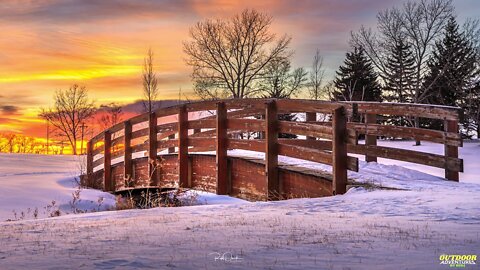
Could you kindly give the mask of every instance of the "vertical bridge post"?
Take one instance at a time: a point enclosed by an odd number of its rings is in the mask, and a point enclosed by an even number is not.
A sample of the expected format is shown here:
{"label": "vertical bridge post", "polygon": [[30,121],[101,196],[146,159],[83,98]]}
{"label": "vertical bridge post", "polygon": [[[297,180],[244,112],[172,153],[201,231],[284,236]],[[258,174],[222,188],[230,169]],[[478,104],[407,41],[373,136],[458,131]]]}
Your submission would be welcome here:
{"label": "vertical bridge post", "polygon": [[[131,122],[127,120],[127,121],[124,122],[124,179],[129,182],[133,179],[133,175],[132,154],[131,140],[132,136],[132,126]],[[125,183],[129,185],[131,183]]]}
{"label": "vertical bridge post", "polygon": [[179,186],[182,187],[188,187],[188,113],[185,105],[179,106],[178,121],[178,164]]}
{"label": "vertical bridge post", "polygon": [[104,132],[104,190],[107,191],[114,191],[115,188],[113,182],[112,184],[111,165],[111,134],[108,130]]}
{"label": "vertical bridge post", "polygon": [[149,185],[152,186],[156,186],[158,183],[158,176],[157,169],[159,165],[158,163],[157,165],[157,116],[155,112],[151,112],[149,115],[149,150],[148,154],[149,164],[149,173],[150,181]]}
{"label": "vertical bridge post", "polygon": [[[369,135],[365,134],[365,144],[367,147],[370,146],[376,146],[377,144],[377,136],[375,135]],[[365,124],[368,129],[368,124],[376,124],[377,119],[377,115],[375,114],[367,114],[369,113],[365,114]],[[377,162],[377,158],[376,156],[366,155],[365,157],[365,161],[368,162]],[[369,131],[365,132],[368,133],[368,132]]]}
{"label": "vertical bridge post", "polygon": [[[314,112],[306,112],[306,120],[304,121],[309,122],[313,122],[317,121],[316,117],[316,113]],[[315,137],[307,136],[306,139],[309,140],[316,140],[316,138]]]}
{"label": "vertical bridge post", "polygon": [[86,176],[88,177],[92,177],[93,171],[93,144],[91,140],[87,142],[87,163]]}
{"label": "vertical bridge post", "polygon": [[333,111],[333,119],[332,123],[333,133],[332,149],[333,179],[332,187],[334,195],[340,194],[344,194],[346,192],[347,178],[347,128],[346,113],[343,106],[338,108]]}
{"label": "vertical bridge post", "polygon": [[[175,147],[169,147],[167,151],[168,151],[169,155],[170,154],[175,152]],[[171,140],[175,139],[175,134],[171,134],[173,135],[170,135],[169,134],[168,139]]]}
{"label": "vertical bridge post", "polygon": [[[448,158],[458,158],[458,147],[456,146],[447,145],[446,142],[444,146],[445,166],[445,178],[449,180],[455,181],[459,182],[459,172],[457,171],[453,171],[449,169]],[[458,125],[458,121],[454,120],[444,120],[444,128],[445,132],[449,132],[458,133],[459,131]]]}
{"label": "vertical bridge post", "polygon": [[226,195],[228,192],[228,184],[227,151],[227,112],[226,107],[224,102],[217,103],[216,124],[216,174],[217,178],[216,193],[220,195]]}
{"label": "vertical bridge post", "polygon": [[278,171],[278,121],[277,108],[275,100],[273,100],[266,103],[265,118],[265,141],[266,145],[265,154],[265,173],[267,184],[267,196],[269,200],[275,200],[279,199],[281,194]]}

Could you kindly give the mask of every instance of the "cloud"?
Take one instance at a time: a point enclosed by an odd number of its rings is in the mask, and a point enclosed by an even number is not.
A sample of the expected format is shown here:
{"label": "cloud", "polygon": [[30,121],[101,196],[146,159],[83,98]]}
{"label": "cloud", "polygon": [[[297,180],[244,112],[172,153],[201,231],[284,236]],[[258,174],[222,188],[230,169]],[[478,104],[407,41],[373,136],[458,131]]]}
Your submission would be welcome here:
{"label": "cloud", "polygon": [[147,18],[168,18],[176,15],[180,13],[188,13],[190,9],[189,1],[177,0],[178,1],[158,0],[145,0],[141,1],[135,0],[114,0],[108,1],[86,0],[46,0],[42,1],[8,1],[5,5],[2,1],[3,6],[0,10],[0,17],[4,20],[10,21],[47,22],[53,22],[57,23],[64,22],[74,22],[123,20],[128,17]]}
{"label": "cloud", "polygon": [[17,114],[19,110],[19,107],[11,105],[2,105],[1,107],[0,105],[0,110],[4,115],[8,115]]}

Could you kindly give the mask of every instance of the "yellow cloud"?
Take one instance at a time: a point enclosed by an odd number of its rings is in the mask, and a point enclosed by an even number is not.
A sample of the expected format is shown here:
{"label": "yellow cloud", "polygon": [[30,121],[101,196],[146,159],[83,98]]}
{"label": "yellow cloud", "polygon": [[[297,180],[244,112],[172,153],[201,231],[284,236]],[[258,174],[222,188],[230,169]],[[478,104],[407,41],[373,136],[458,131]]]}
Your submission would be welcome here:
{"label": "yellow cloud", "polygon": [[90,69],[68,70],[64,70],[52,71],[48,73],[36,74],[25,74],[11,75],[7,77],[0,77],[0,83],[20,82],[24,81],[47,80],[85,80],[104,77],[111,76],[117,76],[135,74],[139,73],[141,70],[141,66],[131,65],[124,65],[120,66],[96,66]]}

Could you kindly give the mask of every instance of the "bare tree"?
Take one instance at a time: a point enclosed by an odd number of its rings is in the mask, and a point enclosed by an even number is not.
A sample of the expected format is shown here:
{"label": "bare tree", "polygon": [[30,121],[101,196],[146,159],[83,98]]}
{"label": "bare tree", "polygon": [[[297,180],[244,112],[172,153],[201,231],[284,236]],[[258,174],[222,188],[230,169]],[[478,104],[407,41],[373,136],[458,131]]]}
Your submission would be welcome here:
{"label": "bare tree", "polygon": [[289,98],[298,94],[299,91],[305,86],[307,79],[307,72],[302,68],[298,68],[292,71],[290,61],[287,59],[281,59],[278,61],[276,60],[271,62],[266,68],[264,72],[264,76],[258,84],[258,88],[261,92],[261,96],[265,98]]}
{"label": "bare tree", "polygon": [[143,94],[144,98],[143,103],[145,111],[151,113],[155,109],[154,106],[155,101],[157,98],[159,93],[158,86],[157,75],[154,70],[154,56],[153,51],[149,48],[147,55],[144,59],[144,63],[142,76],[143,86]]}
{"label": "bare tree", "polygon": [[53,126],[54,126],[61,135],[66,137],[70,144],[74,155],[77,155],[77,140],[79,140],[81,135],[81,125],[94,114],[94,107],[93,102],[89,101],[87,94],[87,90],[85,87],[74,84],[67,90],[60,90],[55,93],[54,98],[55,103],[53,107],[54,108],[42,109],[40,116],[48,121]]}
{"label": "bare tree", "polygon": [[321,98],[322,92],[322,85],[324,77],[324,73],[325,71],[323,67],[323,58],[320,54],[319,50],[317,48],[314,58],[313,57],[312,69],[310,73],[309,84],[309,94],[310,98],[317,100]]}
{"label": "bare tree", "polygon": [[377,15],[378,23],[378,32],[376,33],[362,26],[358,32],[352,32],[351,39],[352,44],[364,48],[365,53],[375,66],[381,78],[385,79],[388,74],[386,67],[388,55],[394,45],[399,43],[400,39],[411,47],[415,57],[415,78],[412,82],[413,86],[413,93],[407,93],[412,95],[411,100],[415,103],[421,103],[427,98],[429,93],[428,89],[423,89],[423,79],[426,74],[426,62],[430,58],[433,46],[440,35],[444,26],[453,13],[452,0],[429,0],[413,1],[409,0],[401,8],[395,7],[381,12]]}
{"label": "bare tree", "polygon": [[13,153],[15,149],[15,147],[16,139],[17,135],[12,133],[8,133],[4,135],[5,139],[5,148],[6,152]]}
{"label": "bare tree", "polygon": [[102,126],[102,130],[104,130],[119,123],[122,119],[123,114],[121,106],[115,103],[111,103],[106,105],[101,105],[98,111],[101,115],[100,118],[100,122]]}
{"label": "bare tree", "polygon": [[187,56],[186,63],[193,68],[192,78],[194,82],[196,94],[203,99],[213,99],[221,97],[243,98],[255,95],[259,91],[253,87],[254,82],[262,77],[264,69],[272,60],[288,58],[291,54],[288,48],[291,38],[285,35],[279,38],[268,30],[273,20],[271,16],[252,10],[246,10],[228,20],[221,19],[200,21],[190,30],[191,41],[184,42],[184,51]]}

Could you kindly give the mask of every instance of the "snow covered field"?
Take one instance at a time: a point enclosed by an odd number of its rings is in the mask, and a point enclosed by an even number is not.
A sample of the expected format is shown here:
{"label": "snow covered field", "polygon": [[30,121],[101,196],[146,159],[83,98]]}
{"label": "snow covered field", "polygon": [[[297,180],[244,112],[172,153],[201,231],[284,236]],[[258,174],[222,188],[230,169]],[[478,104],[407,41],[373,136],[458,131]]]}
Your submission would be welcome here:
{"label": "snow covered field", "polygon": [[[443,171],[396,161],[378,160],[381,164],[360,162],[360,172],[348,174],[354,181],[371,183],[386,188],[371,190],[352,188],[346,195],[324,198],[251,203],[236,199],[202,193],[199,197],[201,202],[209,204],[188,207],[99,212],[34,220],[31,212],[21,221],[0,222],[0,269],[277,269],[448,269],[447,265],[440,265],[439,256],[443,254],[480,254],[480,143],[466,143],[460,150],[460,157],[464,159],[466,173],[461,174],[461,183],[449,182],[442,180]],[[47,205],[54,199],[62,213],[71,212],[72,194],[75,190],[72,180],[77,173],[80,162],[72,156],[27,156],[2,154],[0,158],[0,220],[14,219],[13,210],[18,214],[38,207],[40,218],[48,215]],[[81,190],[79,209],[101,210],[114,205],[114,196],[94,190]],[[280,162],[318,168],[329,168],[309,162],[281,157]],[[442,153],[443,149],[440,145],[426,144],[415,149],[421,151],[427,150]],[[412,147],[412,142],[379,142],[405,148]],[[231,151],[230,155],[245,155],[243,151]],[[478,269],[478,265],[466,265],[466,269]],[[98,197],[104,198],[100,205]]]}

